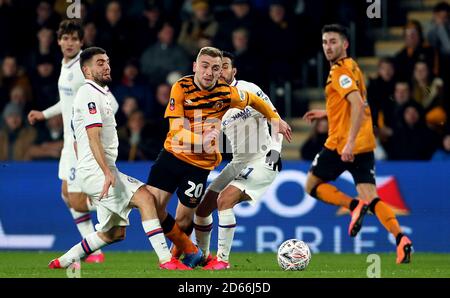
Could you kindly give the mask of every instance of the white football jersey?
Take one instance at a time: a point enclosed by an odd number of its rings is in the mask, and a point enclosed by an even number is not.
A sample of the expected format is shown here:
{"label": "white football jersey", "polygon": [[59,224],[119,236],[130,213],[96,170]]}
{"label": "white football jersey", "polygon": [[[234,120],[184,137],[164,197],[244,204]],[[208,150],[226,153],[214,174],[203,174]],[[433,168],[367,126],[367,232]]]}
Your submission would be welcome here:
{"label": "white football jersey", "polygon": [[[233,162],[247,162],[264,157],[270,149],[274,149],[280,152],[282,139],[277,142],[270,135],[267,121],[262,114],[248,105],[244,110],[234,108],[230,108],[225,114],[222,119],[222,129],[231,143],[233,155]],[[234,80],[230,86],[235,86],[239,89],[255,94],[261,98],[275,110],[275,108],[266,94],[255,84],[241,80]]]}
{"label": "white football jersey", "polygon": [[102,87],[93,81],[86,79],[84,85],[80,87],[75,98],[73,108],[73,128],[77,144],[78,158],[77,170],[95,169],[99,167],[90,148],[88,137],[86,130],[91,127],[102,127],[101,134],[101,142],[104,150],[107,163],[111,167],[115,167],[115,163],[117,158],[119,145],[116,127],[116,123],[114,113],[114,103],[115,99],[107,87]]}
{"label": "white football jersey", "polygon": [[58,81],[59,99],[59,103],[43,111],[45,118],[50,118],[59,114],[62,114],[64,130],[64,140],[69,142],[73,138],[70,125],[72,114],[72,107],[77,91],[84,83],[85,79],[80,67],[80,58],[81,50],[75,57],[66,63],[62,62],[60,75]]}
{"label": "white football jersey", "polygon": [[[64,140],[66,148],[72,148],[73,136],[71,128],[72,110],[73,102],[79,88],[86,82],[80,66],[80,55],[82,51],[80,51],[75,57],[66,63],[62,62],[60,75],[58,80],[59,102],[53,106],[43,111],[44,117],[47,119],[62,113],[64,132]],[[113,108],[114,106],[114,114],[118,109],[118,104],[114,97]]]}

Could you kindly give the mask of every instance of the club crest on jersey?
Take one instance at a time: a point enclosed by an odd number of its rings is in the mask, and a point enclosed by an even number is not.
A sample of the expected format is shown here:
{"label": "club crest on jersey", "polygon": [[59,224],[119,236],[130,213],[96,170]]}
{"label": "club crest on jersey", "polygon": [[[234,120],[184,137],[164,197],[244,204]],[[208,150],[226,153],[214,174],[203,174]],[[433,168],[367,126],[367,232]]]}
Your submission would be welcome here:
{"label": "club crest on jersey", "polygon": [[97,113],[96,106],[94,102],[89,102],[88,105],[89,113],[91,114],[95,114]]}
{"label": "club crest on jersey", "polygon": [[241,101],[244,101],[245,99],[245,94],[242,90],[238,90],[239,96]]}
{"label": "club crest on jersey", "polygon": [[223,106],[224,105],[223,101],[218,101],[214,104],[213,108],[217,110],[220,110]]}
{"label": "club crest on jersey", "polygon": [[352,83],[352,81],[350,77],[346,75],[341,75],[339,78],[339,83],[341,87],[346,89],[347,88],[351,87]]}
{"label": "club crest on jersey", "polygon": [[174,98],[170,98],[169,104],[169,108],[172,112],[175,108],[175,102]]}
{"label": "club crest on jersey", "polygon": [[127,176],[127,180],[131,183],[135,184],[139,182],[135,179],[129,176]]}

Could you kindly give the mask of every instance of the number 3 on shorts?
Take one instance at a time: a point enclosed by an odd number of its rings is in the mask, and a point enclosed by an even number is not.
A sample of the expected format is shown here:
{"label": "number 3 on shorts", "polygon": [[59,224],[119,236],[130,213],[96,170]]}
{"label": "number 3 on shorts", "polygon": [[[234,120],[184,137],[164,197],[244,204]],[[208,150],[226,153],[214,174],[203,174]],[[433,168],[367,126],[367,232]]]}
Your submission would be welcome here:
{"label": "number 3 on shorts", "polygon": [[70,167],[70,173],[71,173],[69,177],[70,181],[74,181],[75,180],[76,168],[72,167],[71,169]]}
{"label": "number 3 on shorts", "polygon": [[193,197],[198,198],[202,195],[203,187],[203,183],[200,183],[196,185],[194,182],[190,181],[188,181],[189,188],[185,191],[185,195],[188,197]]}

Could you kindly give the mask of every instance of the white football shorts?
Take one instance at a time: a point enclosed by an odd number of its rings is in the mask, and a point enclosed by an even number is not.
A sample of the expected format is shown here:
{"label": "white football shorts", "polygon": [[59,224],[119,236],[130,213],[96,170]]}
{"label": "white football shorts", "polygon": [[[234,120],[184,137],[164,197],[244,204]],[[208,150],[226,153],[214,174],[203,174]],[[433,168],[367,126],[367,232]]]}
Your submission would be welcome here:
{"label": "white football shorts", "polygon": [[116,183],[115,187],[110,186],[107,197],[106,195],[100,200],[99,198],[102,191],[105,178],[102,171],[99,167],[97,170],[79,170],[79,181],[83,192],[85,193],[94,201],[97,208],[97,218],[99,222],[95,227],[97,231],[105,232],[116,226],[129,226],[129,220],[128,216],[132,209],[130,206],[130,202],[133,196],[140,187],[144,185],[144,183],[134,178],[120,172],[115,168],[110,169],[116,176]]}
{"label": "white football shorts", "polygon": [[207,189],[219,193],[228,185],[232,185],[236,187],[247,194],[251,199],[250,203],[256,203],[267,190],[276,177],[278,171],[273,171],[273,168],[265,163],[265,157],[246,163],[236,163],[230,162],[209,186]]}
{"label": "white football shorts", "polygon": [[81,188],[78,184],[77,179],[76,166],[77,168],[77,160],[74,148],[73,147],[73,142],[65,141],[64,146],[62,150],[60,159],[59,164],[59,168],[58,175],[59,179],[67,181],[68,188],[68,192],[77,193],[82,192]]}

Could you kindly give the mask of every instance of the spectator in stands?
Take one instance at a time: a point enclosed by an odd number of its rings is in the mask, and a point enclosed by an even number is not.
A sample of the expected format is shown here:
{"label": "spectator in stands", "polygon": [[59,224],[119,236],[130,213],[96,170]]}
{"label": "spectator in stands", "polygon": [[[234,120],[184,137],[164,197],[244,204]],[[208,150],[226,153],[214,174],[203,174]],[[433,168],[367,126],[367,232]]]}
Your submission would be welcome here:
{"label": "spectator in stands", "polygon": [[11,0],[6,0],[4,1],[0,1],[0,44],[1,42],[0,51],[0,62],[8,53],[12,53],[16,51],[16,39],[18,38],[16,30],[11,30],[11,28],[16,28],[19,21],[17,17],[17,11],[13,5]]}
{"label": "spectator in stands", "polygon": [[104,22],[99,25],[99,29],[97,32],[97,45],[108,50],[108,55],[110,60],[113,83],[117,83],[120,79],[121,72],[126,61],[125,57],[129,57],[129,54],[132,49],[129,45],[128,32],[130,32],[128,24],[123,15],[122,7],[119,1],[112,1],[107,4]]}
{"label": "spectator in stands", "polygon": [[54,40],[54,36],[55,32],[51,29],[47,27],[43,27],[38,31],[37,36],[38,42],[37,46],[33,49],[29,55],[27,66],[27,69],[29,73],[33,72],[36,69],[38,61],[44,57],[49,60],[54,65],[58,65],[62,58],[58,50],[55,46]]}
{"label": "spectator in stands", "polygon": [[393,134],[393,129],[399,126],[402,118],[402,114],[403,108],[407,103],[411,101],[411,91],[409,83],[400,81],[395,84],[394,96],[392,101],[387,102],[386,106],[383,107],[379,112],[381,112],[381,116],[379,116],[379,124],[378,135],[382,144],[384,146],[387,141]]}
{"label": "spectator in stands", "polygon": [[422,61],[418,61],[415,65],[413,76],[412,92],[412,98],[421,105],[425,110],[426,116],[426,122],[432,127],[441,128],[445,125],[446,119],[446,114],[442,104],[443,104],[443,86],[444,84],[442,79],[437,77],[433,77],[428,68],[428,65]]}
{"label": "spectator in stands", "polygon": [[210,10],[209,4],[207,0],[193,0],[192,3],[193,14],[190,18],[182,23],[181,30],[178,40],[178,42],[185,50],[192,60],[195,58],[199,50],[203,47],[212,45],[212,41],[216,34],[218,29],[218,24]]}
{"label": "spectator in stands", "polygon": [[24,158],[26,160],[56,160],[60,158],[61,152],[63,145],[63,124],[61,115],[59,115],[48,119],[45,123],[45,127],[41,127],[38,131],[36,139],[31,147],[27,151]]}
{"label": "spectator in stands", "polygon": [[219,48],[225,50],[232,51],[231,44],[232,34],[236,29],[241,28],[245,28],[247,31],[251,39],[251,44],[258,44],[257,32],[258,20],[255,14],[252,10],[249,0],[232,0],[230,7],[232,14],[224,17],[222,21],[219,24],[219,28],[214,41],[214,45]]}
{"label": "spectator in stands", "polygon": [[171,87],[170,85],[166,83],[161,83],[163,84],[158,85],[156,89],[155,98],[155,103],[156,101],[154,112],[152,117],[158,121],[165,121],[164,117],[165,111],[169,102],[170,96]]}
{"label": "spectator in stands", "polygon": [[267,76],[270,81],[275,81],[279,82],[292,81],[294,72],[295,70],[300,68],[299,63],[300,55],[298,55],[299,47],[297,42],[299,38],[291,38],[298,35],[293,19],[289,17],[284,5],[283,1],[277,0],[278,1],[272,0],[269,9],[269,20],[264,29],[264,33],[262,40],[264,55],[267,64],[266,68]]}
{"label": "spectator in stands", "polygon": [[443,53],[450,55],[450,18],[450,4],[446,2],[439,2],[433,9],[433,22],[429,31],[428,36],[429,42]]}
{"label": "spectator in stands", "polygon": [[318,153],[322,150],[326,140],[328,136],[328,122],[327,118],[323,118],[317,120],[314,125],[312,132],[308,138],[303,144],[300,149],[301,157],[304,160],[312,161],[315,157],[317,153]]}
{"label": "spectator in stands", "polygon": [[441,161],[444,160],[450,160],[450,125],[449,121],[446,125],[443,135],[440,141],[440,143],[438,149],[433,156],[432,159]]}
{"label": "spectator in stands", "polygon": [[[307,41],[313,41],[316,37],[321,35],[321,29],[323,24],[326,23],[326,14],[330,12],[330,5],[335,2],[324,0],[304,1],[306,0],[297,0],[293,1],[285,1],[287,12],[293,13],[296,25],[298,40]],[[299,52],[305,62],[312,57],[316,56],[318,51],[322,51],[321,43],[308,42],[306,46],[301,45]]]}
{"label": "spectator in stands", "polygon": [[55,31],[58,27],[61,20],[60,16],[54,11],[52,1],[48,0],[43,0],[38,2],[38,4],[36,8],[36,14],[35,25],[34,30],[38,30],[42,27],[48,27]]}
{"label": "spectator in stands", "polygon": [[136,110],[132,112],[125,126],[118,129],[119,145],[119,159],[122,160],[132,161],[141,160],[149,160],[149,149],[148,142],[149,144],[148,130],[146,126],[144,115],[142,111]]}
{"label": "spectator in stands", "polygon": [[57,81],[57,77],[55,71],[55,67],[52,60],[50,56],[44,56],[39,58],[36,62],[37,66],[31,78],[33,89],[33,99],[34,97],[33,106],[34,109],[43,110],[50,106],[54,105],[58,100],[58,87],[56,83]]}
{"label": "spectator in stands", "polygon": [[440,54],[444,56],[450,56],[450,5],[446,2],[440,2],[434,7],[433,12],[433,20],[430,29],[428,33],[428,40],[431,45],[432,46],[439,51]]}
{"label": "spectator in stands", "polygon": [[0,160],[4,161],[9,160],[25,160],[26,151],[33,143],[37,135],[35,128],[29,126],[25,126],[22,109],[16,103],[8,103],[3,111],[3,117],[4,125],[0,132]]}
{"label": "spectator in stands", "polygon": [[442,161],[447,160],[445,161],[450,161],[450,131],[448,134],[444,135],[440,147],[433,155],[432,160],[438,161]]}
{"label": "spectator in stands", "polygon": [[387,110],[392,103],[392,98],[394,93],[395,85],[394,75],[395,73],[394,64],[392,60],[388,58],[381,58],[378,63],[377,77],[373,79],[370,79],[367,90],[368,94],[368,100],[370,107],[372,115],[372,121],[374,126],[378,128],[379,124],[379,120],[380,111]]}
{"label": "spectator in stands", "polygon": [[17,61],[15,56],[8,55],[4,58],[0,72],[0,110],[4,109],[3,108],[9,100],[9,97],[12,89],[17,86],[21,86],[25,92],[27,98],[31,98],[31,85],[28,77],[22,67],[18,66]]}
{"label": "spectator in stands", "polygon": [[[81,2],[80,9],[80,21],[83,23],[87,23],[87,21],[91,18],[89,8],[89,4],[85,2]],[[65,13],[64,11],[63,13]],[[67,3],[67,0],[66,1]]]}
{"label": "spectator in stands", "polygon": [[135,33],[131,32],[134,41],[133,43],[135,46],[136,52],[132,53],[138,57],[139,57],[146,48],[154,44],[157,40],[158,33],[161,29],[165,21],[165,17],[163,13],[162,4],[155,0],[149,0],[145,2],[145,7],[141,17],[137,21]]}
{"label": "spectator in stands", "polygon": [[437,72],[437,66],[435,63],[436,59],[434,49],[425,43],[422,31],[422,27],[418,21],[412,20],[406,24],[404,31],[404,35],[405,47],[395,56],[395,66],[398,80],[411,81],[411,75],[413,72],[415,63],[420,60],[426,62],[435,75]]}
{"label": "spectator in stands", "polygon": [[10,98],[9,102],[17,104],[21,108],[23,112],[28,113],[33,105],[30,100],[22,86],[18,85],[11,90],[10,94]]}
{"label": "spectator in stands", "polygon": [[439,52],[439,68],[440,72],[439,75],[444,81],[444,98],[448,98],[444,103],[444,107],[446,110],[447,115],[450,115],[450,44],[450,5],[444,1],[436,5],[433,10],[433,21],[430,29],[428,33],[428,40],[431,46],[432,46]]}
{"label": "spectator in stands", "polygon": [[151,89],[146,83],[145,77],[141,76],[139,68],[139,61],[130,58],[127,62],[123,70],[120,82],[117,86],[113,88],[113,92],[120,106],[126,97],[132,97],[136,100],[139,107],[144,113],[146,117],[149,117],[151,113],[153,105],[153,94]]}
{"label": "spectator in stands", "polygon": [[141,57],[140,63],[143,74],[146,75],[151,86],[155,86],[159,84],[167,81],[167,78],[173,71],[182,74],[186,74],[189,70],[190,62],[182,47],[174,42],[174,29],[169,23],[165,23],[158,34],[158,42],[146,49]]}
{"label": "spectator in stands", "polygon": [[140,110],[138,102],[136,98],[132,96],[125,96],[121,101],[119,104],[120,108],[116,116],[117,125],[118,127],[126,124],[127,123],[129,118],[132,113],[138,110]]}
{"label": "spectator in stands", "polygon": [[400,125],[393,129],[393,135],[391,136],[386,144],[386,150],[389,160],[430,160],[437,148],[439,143],[439,137],[435,132],[428,128],[425,122],[425,115],[422,106],[414,101],[410,101],[404,105],[401,112],[402,117]]}
{"label": "spectator in stands", "polygon": [[166,136],[169,130],[169,123],[168,119],[164,118],[165,111],[169,102],[171,89],[171,85],[164,83],[157,86],[155,95],[156,101],[154,112],[152,119],[149,123],[149,129],[151,133],[149,133],[149,157],[151,160],[155,160],[163,146]]}
{"label": "spectator in stands", "polygon": [[232,32],[232,42],[233,48],[232,52],[236,58],[234,63],[239,71],[239,78],[260,84],[263,79],[261,72],[260,63],[255,49],[250,47],[250,39],[248,30],[244,28],[238,28]]}
{"label": "spectator in stands", "polygon": [[95,23],[91,21],[85,24],[83,28],[84,29],[84,33],[83,44],[85,48],[91,47],[96,45],[97,43],[97,27]]}

